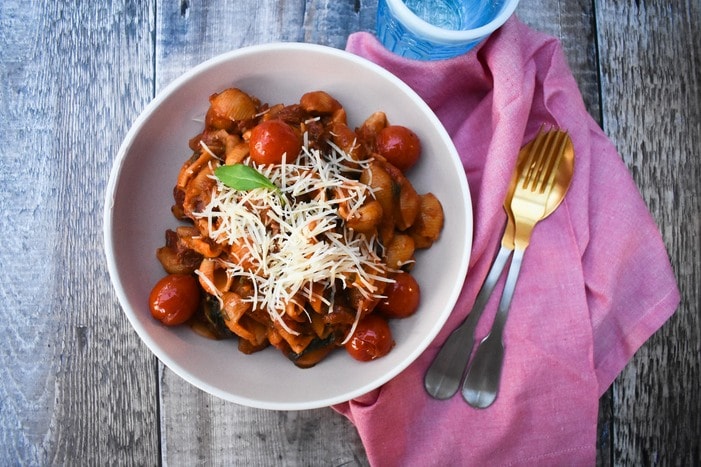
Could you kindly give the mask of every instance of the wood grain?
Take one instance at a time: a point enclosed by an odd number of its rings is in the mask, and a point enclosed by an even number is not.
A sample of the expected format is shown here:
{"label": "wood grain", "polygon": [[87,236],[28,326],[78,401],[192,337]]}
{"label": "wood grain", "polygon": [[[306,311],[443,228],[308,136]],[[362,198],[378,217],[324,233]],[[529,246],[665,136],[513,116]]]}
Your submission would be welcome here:
{"label": "wood grain", "polygon": [[116,2],[110,6],[89,2],[4,2],[0,9],[1,48],[0,123],[3,147],[0,181],[3,191],[0,220],[2,275],[0,290],[4,317],[0,324],[3,347],[0,366],[0,464],[50,465],[77,462],[85,465],[155,462],[159,444],[154,405],[157,400],[154,358],[141,345],[116,303],[105,267],[101,233],[102,201],[110,166],[127,126],[152,94],[151,26],[154,8],[147,2]]}
{"label": "wood grain", "polygon": [[284,465],[288,466],[305,465],[332,465],[336,466],[367,465],[364,450],[353,427],[345,418],[329,409],[308,410],[287,412],[254,409],[227,402],[205,393],[184,382],[164,367],[161,372],[163,449],[164,463],[172,465],[248,465],[253,466]]}
{"label": "wood grain", "polygon": [[526,24],[535,30],[548,34],[559,39],[570,68],[579,86],[582,97],[590,114],[597,122],[601,122],[600,107],[600,96],[597,53],[596,28],[593,3],[589,1],[578,0],[567,2],[556,0],[539,1],[537,7],[533,1],[521,0],[515,14]]}
{"label": "wood grain", "polygon": [[597,19],[601,59],[603,122],[605,131],[617,145],[658,225],[668,249],[682,293],[682,303],[674,317],[644,345],[614,384],[613,429],[613,463],[624,465],[699,465],[701,461],[701,399],[698,394],[701,389],[701,250],[700,246],[701,194],[701,164],[698,147],[701,142],[701,40],[698,30],[701,8],[698,1],[671,0],[648,0],[630,3],[602,0],[597,3]]}

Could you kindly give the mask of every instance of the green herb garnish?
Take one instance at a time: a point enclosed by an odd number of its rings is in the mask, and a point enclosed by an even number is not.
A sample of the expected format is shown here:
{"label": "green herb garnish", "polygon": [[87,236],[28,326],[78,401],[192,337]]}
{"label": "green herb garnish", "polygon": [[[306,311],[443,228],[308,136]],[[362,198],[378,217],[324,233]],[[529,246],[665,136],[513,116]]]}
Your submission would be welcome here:
{"label": "green herb garnish", "polygon": [[238,163],[238,164],[220,166],[215,171],[215,175],[222,183],[230,188],[241,191],[248,191],[259,188],[264,188],[272,190],[278,194],[284,200],[282,193],[279,188],[271,180],[254,168],[247,165]]}
{"label": "green herb garnish", "polygon": [[268,178],[252,167],[244,164],[239,164],[219,166],[215,171],[215,175],[222,183],[231,188],[242,191],[247,191],[259,188],[266,188],[274,190],[278,190],[277,186],[271,182]]}

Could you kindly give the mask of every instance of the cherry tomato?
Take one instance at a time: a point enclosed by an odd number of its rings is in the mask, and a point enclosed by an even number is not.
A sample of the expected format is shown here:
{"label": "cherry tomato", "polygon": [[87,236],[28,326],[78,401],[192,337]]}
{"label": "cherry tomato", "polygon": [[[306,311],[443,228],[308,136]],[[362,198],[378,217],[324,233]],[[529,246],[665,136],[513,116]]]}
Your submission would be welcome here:
{"label": "cherry tomato", "polygon": [[384,316],[388,318],[405,318],[414,314],[418,308],[420,297],[420,289],[418,283],[412,275],[401,271],[392,278],[396,281],[387,285],[384,292],[385,298],[378,303],[376,310]]}
{"label": "cherry tomato", "polygon": [[173,326],[181,324],[185,322],[194,314],[198,307],[200,299],[200,290],[198,282],[192,275],[176,274],[171,274],[158,281],[152,290],[149,297],[149,304],[151,313],[154,318],[160,320],[164,325]]}
{"label": "cherry tomato", "polygon": [[377,315],[371,314],[364,317],[359,321],[352,337],[345,345],[347,352],[355,359],[361,361],[369,361],[386,355],[394,345],[394,341],[387,320]]}
{"label": "cherry tomato", "polygon": [[389,162],[404,172],[416,164],[421,152],[421,144],[417,135],[412,131],[404,126],[396,125],[390,125],[381,130],[378,134],[375,142],[376,146],[376,151]]}
{"label": "cherry tomato", "polygon": [[301,149],[301,139],[289,125],[279,120],[268,120],[259,124],[252,129],[249,142],[250,156],[257,164],[281,164],[284,154],[288,163],[294,161],[298,156]]}

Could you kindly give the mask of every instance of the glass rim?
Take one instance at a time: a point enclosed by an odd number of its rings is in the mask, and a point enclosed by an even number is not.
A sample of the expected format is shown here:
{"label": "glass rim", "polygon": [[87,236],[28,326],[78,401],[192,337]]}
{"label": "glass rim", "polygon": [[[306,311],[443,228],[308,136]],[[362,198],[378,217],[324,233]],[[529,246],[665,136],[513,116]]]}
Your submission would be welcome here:
{"label": "glass rim", "polygon": [[457,44],[480,39],[490,34],[503,25],[506,21],[514,12],[520,0],[506,0],[500,11],[491,21],[484,25],[477,28],[464,30],[454,30],[441,28],[431,24],[421,18],[410,10],[402,0],[385,0],[391,11],[396,15],[397,19],[407,27],[413,33],[421,35],[430,40],[450,44]]}

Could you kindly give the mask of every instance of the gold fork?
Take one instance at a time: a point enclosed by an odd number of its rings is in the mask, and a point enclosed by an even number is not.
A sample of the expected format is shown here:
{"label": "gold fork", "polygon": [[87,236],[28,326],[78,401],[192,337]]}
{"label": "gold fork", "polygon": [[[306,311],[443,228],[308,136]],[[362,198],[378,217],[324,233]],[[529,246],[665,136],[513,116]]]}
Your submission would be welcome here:
{"label": "gold fork", "polygon": [[[537,222],[548,216],[552,210],[547,209],[549,205],[558,204],[565,195],[572,175],[573,150],[569,136],[564,131],[552,130],[545,132],[541,131],[534,141],[530,152],[522,167],[511,202],[511,212],[514,224],[514,251],[506,282],[495,319],[489,334],[481,341],[468,368],[462,389],[463,398],[473,407],[485,408],[492,404],[496,398],[499,386],[504,353],[503,332],[525,250],[529,245],[531,234]],[[548,200],[552,196],[560,198]],[[563,158],[568,163],[562,164]]]}

